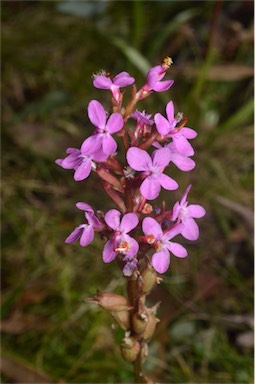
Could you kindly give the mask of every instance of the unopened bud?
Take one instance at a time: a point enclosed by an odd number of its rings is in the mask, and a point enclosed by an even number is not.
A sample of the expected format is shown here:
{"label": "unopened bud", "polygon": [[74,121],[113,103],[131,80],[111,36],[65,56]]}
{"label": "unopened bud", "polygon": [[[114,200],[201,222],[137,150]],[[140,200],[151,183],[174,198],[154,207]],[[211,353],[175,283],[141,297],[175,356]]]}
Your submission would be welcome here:
{"label": "unopened bud", "polygon": [[140,351],[141,345],[140,347],[140,343],[133,337],[127,336],[122,340],[121,345],[121,351],[123,358],[127,361],[131,362],[135,361]]}
{"label": "unopened bud", "polygon": [[122,329],[126,331],[127,331],[131,328],[130,319],[130,314],[128,310],[124,310],[122,311],[112,311],[111,314],[114,319],[116,322],[120,327]]}
{"label": "unopened bud", "polygon": [[131,307],[129,303],[125,297],[123,296],[112,293],[102,292],[98,292],[96,296],[86,299],[87,302],[90,302],[95,303],[99,305],[104,309],[110,311],[120,311],[129,310]]}
{"label": "unopened bud", "polygon": [[155,331],[156,326],[157,324],[160,320],[158,318],[157,319],[153,313],[150,313],[148,316],[148,321],[147,326],[142,336],[144,340],[149,340],[153,335]]}
{"label": "unopened bud", "polygon": [[148,294],[157,283],[157,274],[153,267],[152,266],[148,266],[142,273],[141,275],[142,279],[141,289],[143,293]]}
{"label": "unopened bud", "polygon": [[102,167],[98,167],[96,171],[98,176],[103,180],[107,182],[120,192],[123,192],[123,188],[120,181],[112,174],[110,172],[108,169]]}
{"label": "unopened bud", "polygon": [[134,313],[132,317],[132,322],[134,331],[138,334],[142,334],[145,330],[147,326],[148,322],[148,317],[146,313],[140,313],[142,314]]}

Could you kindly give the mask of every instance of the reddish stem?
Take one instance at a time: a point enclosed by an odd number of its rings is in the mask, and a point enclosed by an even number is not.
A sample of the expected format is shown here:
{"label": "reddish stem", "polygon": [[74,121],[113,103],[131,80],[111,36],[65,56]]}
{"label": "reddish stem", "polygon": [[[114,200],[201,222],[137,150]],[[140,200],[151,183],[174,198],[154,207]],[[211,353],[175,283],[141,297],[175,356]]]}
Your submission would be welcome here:
{"label": "reddish stem", "polygon": [[100,178],[104,180],[110,184],[118,190],[118,191],[123,193],[124,191],[121,182],[113,175],[106,169],[102,167],[96,169],[96,172]]}
{"label": "reddish stem", "polygon": [[124,202],[123,199],[116,190],[113,189],[109,183],[104,180],[101,179],[101,182],[105,191],[112,200],[120,209],[124,214],[127,210]]}

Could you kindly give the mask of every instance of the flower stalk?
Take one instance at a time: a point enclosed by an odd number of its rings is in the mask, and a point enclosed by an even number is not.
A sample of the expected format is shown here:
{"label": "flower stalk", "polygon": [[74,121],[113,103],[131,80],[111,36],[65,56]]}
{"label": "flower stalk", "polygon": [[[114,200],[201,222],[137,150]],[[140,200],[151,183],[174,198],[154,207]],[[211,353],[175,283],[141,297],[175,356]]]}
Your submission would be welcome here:
{"label": "flower stalk", "polygon": [[[122,357],[133,364],[135,383],[155,383],[142,373],[142,364],[148,356],[148,343],[152,339],[159,321],[157,314],[159,302],[153,308],[147,307],[146,298],[154,288],[163,279],[157,275],[166,273],[170,266],[171,254],[182,259],[189,254],[182,244],[171,240],[177,236],[193,241],[199,237],[199,229],[195,219],[203,217],[206,213],[202,206],[188,203],[187,198],[192,186],[188,186],[179,202],[171,203],[162,201],[159,208],[149,203],[158,197],[162,188],[170,191],[178,189],[178,183],[167,174],[173,164],[186,173],[196,167],[193,159],[194,151],[189,141],[197,136],[194,130],[185,126],[187,119],[182,113],[174,114],[174,106],[172,100],[166,105],[166,117],[160,113],[148,114],[144,111],[135,110],[137,104],[154,93],[168,91],[173,84],[173,80],[163,80],[172,62],[172,58],[166,57],[161,63],[148,71],[145,84],[137,91],[134,78],[124,71],[113,77],[104,71],[94,75],[93,85],[97,88],[110,91],[111,108],[110,113],[106,112],[102,104],[95,100],[90,101],[88,108],[88,116],[94,130],[91,135],[84,140],[80,148],[68,148],[66,158],[56,160],[57,165],[65,169],[74,170],[74,181],[84,181],[93,170],[109,199],[116,207],[105,212],[93,209],[88,203],[78,202],[75,206],[84,212],[85,222],[75,228],[66,239],[66,243],[73,243],[79,240],[81,247],[87,247],[93,240],[96,232],[105,242],[102,254],[103,262],[107,264],[115,260],[127,284],[127,298],[113,293],[101,292],[85,301],[98,305],[109,313],[117,325],[125,332],[120,347]],[[124,93],[119,89],[132,85],[131,99],[123,107]],[[120,150],[124,151],[125,161],[118,157]],[[120,141],[123,145],[118,147]]]}

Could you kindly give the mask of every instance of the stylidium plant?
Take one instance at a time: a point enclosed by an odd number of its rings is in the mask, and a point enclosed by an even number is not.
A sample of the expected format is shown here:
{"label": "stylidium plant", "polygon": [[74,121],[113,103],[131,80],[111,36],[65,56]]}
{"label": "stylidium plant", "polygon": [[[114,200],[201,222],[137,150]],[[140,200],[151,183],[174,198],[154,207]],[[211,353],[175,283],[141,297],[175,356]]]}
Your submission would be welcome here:
{"label": "stylidium plant", "polygon": [[[120,348],[122,356],[125,360],[133,363],[135,383],[154,383],[142,371],[142,365],[148,354],[148,342],[152,338],[159,320],[156,316],[159,303],[150,309],[146,304],[146,297],[162,279],[162,275],[168,271],[172,254],[179,258],[185,258],[189,253],[181,243],[183,238],[193,241],[199,237],[199,228],[195,219],[205,216],[205,208],[196,204],[188,204],[187,197],[191,188],[190,184],[179,201],[169,203],[170,198],[154,207],[150,202],[160,196],[161,188],[170,191],[178,190],[178,183],[168,175],[174,166],[185,172],[192,170],[196,165],[192,158],[194,151],[189,141],[198,135],[194,130],[185,126],[187,119],[179,112],[175,115],[173,102],[169,101],[166,107],[166,116],[159,113],[154,114],[136,109],[139,102],[156,92],[167,91],[173,84],[174,80],[163,80],[173,60],[167,56],[161,63],[148,71],[145,84],[138,90],[134,79],[126,71],[113,76],[103,71],[93,76],[94,87],[108,91],[110,95],[111,105],[110,111],[106,111],[104,106],[95,99],[88,103],[88,115],[93,133],[83,141],[80,148],[68,148],[66,157],[55,161],[61,168],[74,170],[74,181],[84,181],[92,172],[96,175],[108,197],[115,207],[105,212],[92,208],[88,203],[78,202],[75,207],[84,212],[85,217],[82,223],[72,231],[65,241],[67,243],[79,242],[82,247],[86,247],[94,240],[95,232],[99,233],[104,242],[102,249],[102,259],[104,263],[115,262],[127,284],[127,297],[107,292],[100,292],[86,300],[97,304],[110,313],[116,323],[124,332]],[[119,89],[132,85],[131,98],[124,103],[124,93]]]}

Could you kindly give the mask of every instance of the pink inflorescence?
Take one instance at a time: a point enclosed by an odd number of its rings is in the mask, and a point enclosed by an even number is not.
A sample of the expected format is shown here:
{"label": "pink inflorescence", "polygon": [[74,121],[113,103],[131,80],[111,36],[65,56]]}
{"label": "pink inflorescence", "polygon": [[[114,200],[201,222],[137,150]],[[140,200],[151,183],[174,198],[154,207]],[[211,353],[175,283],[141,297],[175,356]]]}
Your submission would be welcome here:
{"label": "pink inflorescence", "polygon": [[[103,71],[93,77],[93,86],[110,91],[112,106],[109,113],[98,100],[91,100],[88,106],[88,116],[94,130],[92,134],[83,141],[80,148],[68,148],[66,157],[55,161],[61,168],[73,170],[75,182],[87,179],[92,171],[96,174],[109,198],[118,209],[111,209],[106,212],[94,210],[89,204],[80,202],[75,205],[85,213],[85,221],[74,229],[66,239],[66,243],[73,243],[79,240],[81,246],[86,247],[93,241],[95,232],[99,232],[101,238],[105,240],[102,256],[104,262],[109,263],[117,258],[124,275],[128,277],[139,270],[140,260],[149,260],[155,271],[161,274],[165,273],[170,265],[170,255],[172,254],[179,258],[185,258],[189,253],[180,243],[171,240],[177,236],[193,241],[199,237],[199,227],[194,219],[201,218],[206,214],[205,209],[200,205],[188,203],[187,198],[191,185],[185,191],[182,198],[168,208],[163,201],[161,209],[152,207],[148,201],[158,198],[162,188],[168,191],[178,190],[178,183],[167,174],[171,171],[172,163],[182,171],[187,172],[195,168],[195,163],[192,158],[194,150],[189,141],[198,135],[194,130],[185,126],[187,119],[179,112],[175,114],[172,100],[166,106],[166,114],[141,112],[135,108],[138,103],[155,92],[167,91],[173,84],[173,80],[163,80],[171,63],[171,59],[167,58],[161,64],[150,69],[147,74],[145,84],[137,90],[134,78],[124,71],[113,77]],[[123,105],[124,93],[119,89],[132,85],[132,91],[129,102]],[[124,149],[124,155],[118,156]]]}

